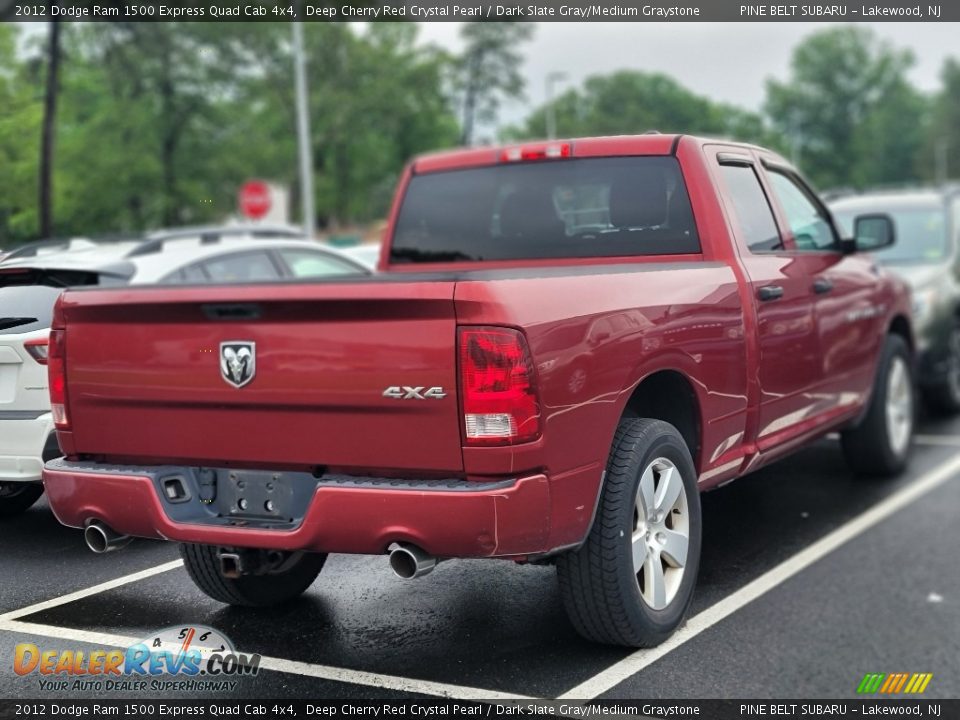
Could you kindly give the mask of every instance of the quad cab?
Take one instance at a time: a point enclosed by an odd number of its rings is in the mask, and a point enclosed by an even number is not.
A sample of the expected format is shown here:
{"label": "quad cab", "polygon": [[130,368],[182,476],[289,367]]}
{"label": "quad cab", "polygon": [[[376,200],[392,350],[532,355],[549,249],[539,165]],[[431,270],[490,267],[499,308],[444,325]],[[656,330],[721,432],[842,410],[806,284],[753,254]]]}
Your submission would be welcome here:
{"label": "quad cab", "polygon": [[788,161],[762,148],[685,136],[644,135],[453,151],[419,158],[409,164],[397,192],[376,277],[325,282],[97,289],[65,292],[56,308],[49,348],[53,413],[65,458],[47,463],[44,478],[51,506],[63,524],[85,528],[92,548],[111,550],[134,536],[178,541],[191,578],[211,597],[236,605],[266,606],[298,596],[315,580],[328,553],[388,554],[398,575],[417,578],[448,557],[556,562],[564,605],[577,631],[594,641],[635,647],[656,645],[674,632],[690,604],[698,569],[702,526],[699,493],[762,467],[836,430],[852,468],[862,475],[893,475],[907,463],[913,428],[913,336],[906,288],[864,252],[893,242],[891,221],[880,214],[855,219],[855,238],[842,238],[829,212]]}

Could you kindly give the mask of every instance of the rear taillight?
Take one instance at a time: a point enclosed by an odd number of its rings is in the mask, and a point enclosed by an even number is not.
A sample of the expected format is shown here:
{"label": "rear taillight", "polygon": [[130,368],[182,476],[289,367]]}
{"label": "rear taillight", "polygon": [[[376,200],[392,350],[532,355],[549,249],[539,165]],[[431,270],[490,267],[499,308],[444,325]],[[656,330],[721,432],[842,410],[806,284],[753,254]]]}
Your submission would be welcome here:
{"label": "rear taillight", "polygon": [[66,338],[64,330],[51,330],[49,338],[47,360],[50,398],[52,414],[55,426],[59,429],[66,430],[70,428],[67,410],[67,398],[65,360],[65,346]]}
{"label": "rear taillight", "polygon": [[37,362],[41,364],[47,364],[48,346],[48,338],[42,338],[24,342],[24,348],[29,355]]}
{"label": "rear taillight", "polygon": [[525,338],[519,331],[507,328],[483,327],[461,327],[459,331],[460,381],[466,445],[510,445],[534,440],[541,434],[540,409],[533,363]]}

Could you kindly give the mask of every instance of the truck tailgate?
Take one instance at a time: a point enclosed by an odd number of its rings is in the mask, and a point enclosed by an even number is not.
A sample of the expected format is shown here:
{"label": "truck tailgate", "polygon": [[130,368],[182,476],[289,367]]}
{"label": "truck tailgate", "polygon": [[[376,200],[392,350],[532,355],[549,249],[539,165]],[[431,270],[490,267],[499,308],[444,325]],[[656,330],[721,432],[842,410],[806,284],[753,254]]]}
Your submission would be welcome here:
{"label": "truck tailgate", "polygon": [[[66,374],[73,452],[83,454],[240,466],[247,462],[259,465],[410,469],[448,473],[462,470],[457,394],[453,282],[378,282],[97,290],[65,293],[57,322],[66,322]],[[383,395],[389,387],[440,388],[424,399],[401,392]],[[220,366],[223,353],[237,362],[235,375]],[[240,351],[246,347],[255,360]]]}

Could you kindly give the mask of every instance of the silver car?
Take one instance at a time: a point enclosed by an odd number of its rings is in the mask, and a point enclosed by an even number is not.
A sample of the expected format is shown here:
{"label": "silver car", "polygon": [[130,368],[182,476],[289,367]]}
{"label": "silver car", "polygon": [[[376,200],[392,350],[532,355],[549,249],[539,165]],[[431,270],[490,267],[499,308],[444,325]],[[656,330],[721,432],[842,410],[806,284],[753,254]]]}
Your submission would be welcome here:
{"label": "silver car", "polygon": [[960,412],[960,248],[960,186],[942,189],[922,189],[887,191],[873,191],[832,200],[829,204],[838,223],[849,233],[854,216],[866,213],[886,213],[894,219],[897,244],[876,253],[877,261],[904,277],[913,291],[913,309],[919,362],[918,377],[922,392],[929,408],[940,413],[953,414]]}

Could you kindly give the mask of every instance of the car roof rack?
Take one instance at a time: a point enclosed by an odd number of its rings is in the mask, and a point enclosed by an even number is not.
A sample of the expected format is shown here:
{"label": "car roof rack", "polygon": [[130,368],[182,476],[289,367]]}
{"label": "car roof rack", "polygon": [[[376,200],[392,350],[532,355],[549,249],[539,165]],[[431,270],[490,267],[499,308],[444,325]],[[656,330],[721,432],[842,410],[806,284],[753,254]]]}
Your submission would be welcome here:
{"label": "car roof rack", "polygon": [[137,257],[161,252],[167,242],[199,237],[201,246],[219,243],[222,239],[245,237],[253,239],[289,239],[304,238],[303,232],[297,228],[289,226],[253,226],[235,225],[237,226],[186,228],[151,233],[143,242],[126,254],[127,258]]}
{"label": "car roof rack", "polygon": [[68,249],[71,243],[76,240],[87,240],[87,238],[65,237],[67,238],[58,238],[46,239],[25,243],[10,249],[7,253],[5,259],[19,259],[23,258],[36,257],[39,251],[45,249]]}

